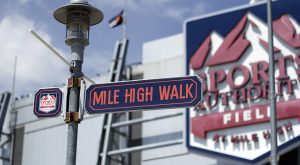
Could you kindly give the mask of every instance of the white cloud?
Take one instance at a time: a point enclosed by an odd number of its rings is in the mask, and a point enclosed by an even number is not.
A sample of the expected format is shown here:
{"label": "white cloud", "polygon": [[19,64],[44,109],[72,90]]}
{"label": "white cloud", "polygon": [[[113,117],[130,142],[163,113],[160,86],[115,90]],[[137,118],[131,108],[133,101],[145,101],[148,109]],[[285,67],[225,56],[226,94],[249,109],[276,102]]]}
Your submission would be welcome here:
{"label": "white cloud", "polygon": [[[111,58],[106,58],[108,57],[112,57],[113,55],[113,53],[108,51],[104,51],[100,53],[98,52],[93,52],[90,54],[86,54],[84,58],[85,58],[84,60],[83,69],[82,69],[84,73],[92,73],[96,74],[105,73],[107,72],[109,67],[111,63]],[[91,78],[96,75],[86,75],[89,76]]]}
{"label": "white cloud", "polygon": [[30,3],[34,3],[38,5],[41,5],[42,4],[42,0],[18,0],[19,3],[23,5],[28,5]]}
{"label": "white cloud", "polygon": [[[112,7],[116,7],[123,8],[125,3],[124,4],[124,0],[96,0],[96,4],[99,8]],[[137,0],[127,0],[127,8],[130,9],[136,10],[139,9],[139,1]]]}
{"label": "white cloud", "polygon": [[[128,9],[137,11],[142,12],[144,12],[150,8],[153,8],[157,10],[155,10],[156,12],[159,7],[167,6],[172,0],[127,0],[126,3]],[[96,5],[100,7],[115,7],[124,8],[125,2],[124,0],[96,0]]]}
{"label": "white cloud", "polygon": [[195,15],[203,14],[207,12],[207,8],[209,7],[207,3],[201,2],[197,2],[199,3],[195,4],[192,10],[192,14]]}
{"label": "white cloud", "polygon": [[[14,61],[14,57],[17,56],[18,58],[17,67],[16,90],[18,94],[32,93],[35,90],[42,87],[52,86],[56,84],[60,84],[66,82],[66,78],[68,74],[68,68],[61,62],[43,45],[29,33],[28,29],[30,28],[37,29],[38,34],[40,34],[46,40],[51,44],[51,37],[43,30],[39,30],[33,22],[19,15],[11,15],[3,18],[0,22],[1,63],[0,68],[0,76],[2,80],[0,86],[0,91],[6,91],[11,89],[13,70]],[[59,52],[63,52],[62,51],[58,49]]]}
{"label": "white cloud", "polygon": [[145,5],[158,6],[163,6],[171,2],[173,0],[142,0],[141,2],[145,4]]}
{"label": "white cloud", "polygon": [[[204,1],[200,1],[192,6],[182,6],[184,5],[178,6],[174,5],[174,0],[127,0],[127,5],[128,9],[133,11],[136,12],[154,16],[153,15],[153,13],[157,14],[157,13],[161,14],[165,17],[170,18],[174,20],[182,22],[183,20],[188,18],[189,17],[201,14],[207,12],[208,4],[203,2]],[[110,7],[114,7],[123,8],[124,6],[124,0],[97,0],[96,5],[101,8]],[[161,12],[156,12],[159,11]]]}
{"label": "white cloud", "polygon": [[166,16],[170,18],[174,19],[181,22],[186,18],[186,14],[187,14],[189,10],[186,8],[181,7],[176,8],[172,7],[174,8],[170,8],[166,10],[165,11],[165,16]]}

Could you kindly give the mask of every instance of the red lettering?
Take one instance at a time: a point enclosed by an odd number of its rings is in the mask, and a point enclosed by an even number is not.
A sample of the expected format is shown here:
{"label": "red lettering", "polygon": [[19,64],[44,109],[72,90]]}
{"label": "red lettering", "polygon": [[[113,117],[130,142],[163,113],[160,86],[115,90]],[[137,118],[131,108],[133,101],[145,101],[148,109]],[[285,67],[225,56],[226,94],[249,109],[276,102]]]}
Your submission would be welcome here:
{"label": "red lettering", "polygon": [[147,86],[145,93],[145,100],[148,101],[152,101],[153,99],[153,87],[150,87],[150,91],[148,87]]}
{"label": "red lettering", "polygon": [[262,95],[262,89],[258,86],[251,86],[247,91],[247,97],[252,101],[259,99]]}
{"label": "red lettering", "polygon": [[252,134],[251,137],[252,141],[257,142],[258,142],[258,137],[256,133]]}
{"label": "red lettering", "polygon": [[179,89],[180,97],[179,95],[180,99],[184,99],[185,97],[183,94],[183,87],[181,83],[180,86],[180,91]]}
{"label": "red lettering", "polygon": [[119,104],[118,98],[119,98],[118,92],[119,94],[120,90],[114,90],[114,104]]}
{"label": "red lettering", "polygon": [[211,71],[209,72],[210,80],[210,91],[213,92],[217,92],[218,90],[218,83],[220,83],[225,80],[226,76],[224,70],[218,70],[216,71]]}
{"label": "red lettering", "polygon": [[137,94],[137,101],[140,102],[144,102],[144,98],[145,100],[144,95],[144,89],[145,88],[141,87],[139,89],[138,87]]}
{"label": "red lettering", "polygon": [[281,56],[275,59],[275,61],[277,61],[279,69],[279,76],[277,78],[278,80],[282,80],[289,79],[289,77],[286,72],[286,64],[288,60],[293,61],[293,57],[290,55],[288,56]]}
{"label": "red lettering", "polygon": [[108,102],[106,102],[110,105],[113,104],[113,100],[111,99],[113,99],[111,95],[111,91],[109,89],[108,94]]}
{"label": "red lettering", "polygon": [[294,60],[297,65],[298,65],[298,69],[296,69],[296,73],[298,74],[298,77],[300,77],[300,68],[299,70],[300,64],[300,53],[299,51],[296,55],[295,59]]}
{"label": "red lettering", "polygon": [[277,133],[280,135],[282,135],[284,132],[282,128],[283,127],[278,127],[277,129]]}
{"label": "red lettering", "polygon": [[218,134],[214,134],[213,139],[213,141],[218,142],[219,142],[219,135]]}
{"label": "red lettering", "polygon": [[191,89],[194,84],[186,84],[186,98],[190,98],[188,97],[193,98],[194,97],[191,92]]}
{"label": "red lettering", "polygon": [[102,105],[106,104],[106,91],[101,91],[99,95],[98,96],[96,91],[94,91],[93,94],[93,106],[95,106],[97,104],[101,104]]}
{"label": "red lettering", "polygon": [[238,104],[242,102],[247,102],[247,91],[246,93],[247,89],[245,88],[238,90],[233,90],[232,93],[232,99],[235,104]]}
{"label": "red lettering", "polygon": [[[240,64],[239,64],[235,66],[229,71],[227,78],[227,82],[230,86],[230,87],[234,89],[238,89],[245,86],[248,82],[250,79],[250,73],[248,69],[244,66]],[[234,83],[236,82],[234,80],[235,78],[235,73],[239,71],[241,74],[242,72],[243,78],[243,82],[238,85]]]}
{"label": "red lettering", "polygon": [[135,101],[135,88],[129,88],[131,89],[126,89],[125,92],[125,97],[124,95],[125,99],[125,103],[131,102],[130,103],[136,102]]}
{"label": "red lettering", "polygon": [[268,63],[265,61],[260,61],[258,62],[249,64],[251,65],[252,73],[252,84],[254,85],[258,85],[262,83],[261,78],[264,82],[268,82],[269,81],[268,76]]}
{"label": "red lettering", "polygon": [[266,131],[266,133],[264,130],[263,135],[263,136],[265,139],[269,139],[271,136],[271,135],[270,131]]}
{"label": "red lettering", "polygon": [[284,126],[287,132],[290,132],[292,129],[292,123],[290,121],[286,124],[284,124]]}
{"label": "red lettering", "polygon": [[178,91],[176,85],[173,85],[172,87],[172,91],[170,97],[171,101],[174,97],[177,99],[179,99]]}
{"label": "red lettering", "polygon": [[166,86],[160,87],[162,86],[159,86],[160,100],[169,100],[169,98],[170,88],[171,88],[169,84],[166,88]]}
{"label": "red lettering", "polygon": [[[217,106],[218,102],[218,93],[213,93],[206,95],[207,105],[209,109],[211,109]],[[214,99],[214,104],[213,102]]]}

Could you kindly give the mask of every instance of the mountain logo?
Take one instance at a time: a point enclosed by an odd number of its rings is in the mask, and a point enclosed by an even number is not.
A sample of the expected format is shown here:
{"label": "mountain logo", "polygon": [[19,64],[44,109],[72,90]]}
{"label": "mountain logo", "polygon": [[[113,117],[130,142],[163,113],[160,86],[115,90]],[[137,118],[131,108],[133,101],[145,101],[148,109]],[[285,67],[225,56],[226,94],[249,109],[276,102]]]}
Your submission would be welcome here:
{"label": "mountain logo", "polygon": [[[211,35],[207,36],[205,40],[199,47],[193,55],[190,60],[191,68],[195,70],[204,67],[204,66],[209,67],[230,63],[238,61],[244,53],[251,45],[250,41],[245,38],[245,34],[244,30],[248,24],[254,28],[258,28],[256,24],[247,17],[247,13],[240,21],[224,39],[223,43],[219,47],[213,56],[209,59],[206,58],[211,50],[212,43]],[[294,25],[293,25],[291,16],[285,14],[278,19],[273,22],[273,26],[275,34],[289,46],[295,48],[300,48],[300,32],[298,35],[297,33]],[[268,43],[259,37],[259,41],[263,47],[268,48]],[[275,53],[279,53],[281,51],[275,47],[274,50]],[[205,66],[204,62],[207,62]]]}
{"label": "mountain logo", "polygon": [[39,103],[40,107],[39,106],[40,110],[41,111],[47,113],[48,113],[56,109],[56,97],[53,95],[47,94],[46,96],[42,96],[40,100],[40,105]]}

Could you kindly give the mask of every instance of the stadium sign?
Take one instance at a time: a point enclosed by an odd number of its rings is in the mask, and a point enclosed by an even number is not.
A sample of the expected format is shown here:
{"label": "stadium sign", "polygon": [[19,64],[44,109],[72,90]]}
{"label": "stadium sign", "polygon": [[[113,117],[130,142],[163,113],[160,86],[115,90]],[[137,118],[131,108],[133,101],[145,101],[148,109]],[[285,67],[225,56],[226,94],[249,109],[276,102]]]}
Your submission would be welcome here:
{"label": "stadium sign", "polygon": [[[250,164],[264,161],[270,153],[271,145],[269,120],[270,116],[270,107],[268,103],[269,86],[268,67],[268,46],[266,4],[260,3],[199,18],[188,20],[185,25],[187,66],[187,75],[197,75],[203,79],[203,101],[195,108],[191,108],[187,114],[188,121],[187,128],[187,144],[190,149],[198,150]],[[300,139],[300,59],[300,16],[299,12],[300,2],[292,0],[280,0],[273,3],[273,14],[275,71],[277,100],[278,138],[279,152],[281,153],[286,149],[295,147],[296,142]]]}

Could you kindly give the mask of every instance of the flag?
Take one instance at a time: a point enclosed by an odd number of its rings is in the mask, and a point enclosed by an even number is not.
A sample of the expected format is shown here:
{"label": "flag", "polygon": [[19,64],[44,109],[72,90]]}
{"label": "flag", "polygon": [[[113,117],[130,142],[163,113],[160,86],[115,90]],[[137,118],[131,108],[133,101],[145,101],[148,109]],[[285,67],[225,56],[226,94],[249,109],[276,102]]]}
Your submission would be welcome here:
{"label": "flag", "polygon": [[119,14],[113,17],[113,18],[109,20],[109,27],[112,28],[116,27],[122,24],[123,22],[123,17],[124,11],[122,10]]}

